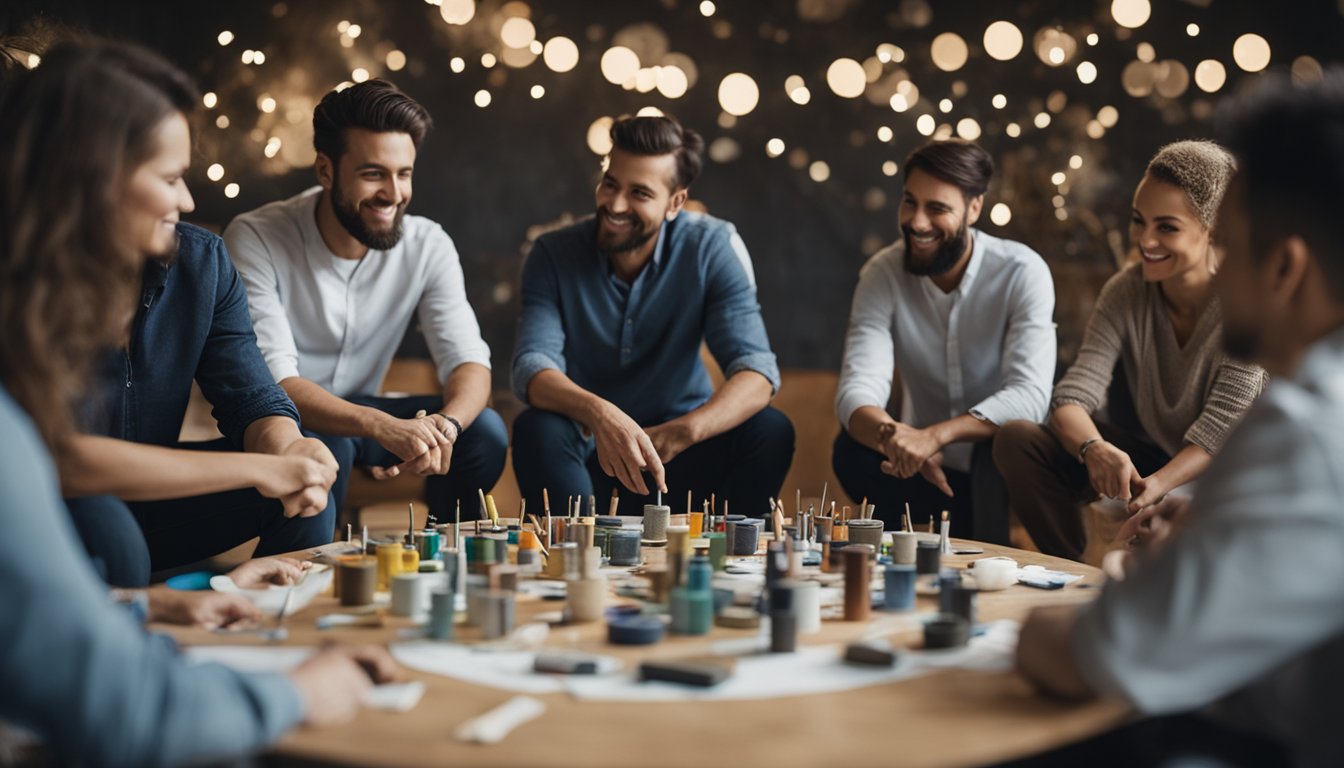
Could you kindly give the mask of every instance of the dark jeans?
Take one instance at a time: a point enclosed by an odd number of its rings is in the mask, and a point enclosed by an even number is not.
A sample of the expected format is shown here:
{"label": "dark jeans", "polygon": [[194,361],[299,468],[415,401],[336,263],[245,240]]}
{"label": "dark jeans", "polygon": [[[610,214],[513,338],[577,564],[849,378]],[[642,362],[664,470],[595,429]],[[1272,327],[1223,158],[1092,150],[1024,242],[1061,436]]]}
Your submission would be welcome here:
{"label": "dark jeans", "polygon": [[[1080,506],[1097,499],[1098,495],[1092,487],[1086,466],[1065,450],[1055,434],[1045,426],[1025,421],[1011,421],[1001,427],[994,440],[994,459],[1006,481],[1010,506],[1021,521],[1037,547],[1046,554],[1080,560],[1086,547],[1086,535]],[[1171,458],[1159,448],[1104,422],[1097,422],[1099,433],[1106,440],[1127,453],[1141,475],[1146,476],[1165,465]]]}
{"label": "dark jeans", "polygon": [[[474,518],[478,510],[478,490],[491,491],[503,472],[508,444],[508,434],[502,419],[493,409],[485,408],[454,444],[449,472],[445,475],[432,475],[425,478],[425,497],[430,514],[440,521],[452,521],[455,504],[461,502],[465,517]],[[343,508],[351,471],[355,466],[388,467],[403,463],[401,459],[370,438],[334,437],[307,432],[320,440],[332,451],[340,467],[337,480],[332,491],[343,522],[349,521],[347,513]],[[350,402],[374,408],[398,418],[413,418],[418,410],[434,413],[443,406],[440,396],[419,396],[392,398],[358,396],[347,398]]]}
{"label": "dark jeans", "polygon": [[834,472],[846,494],[856,502],[866,498],[877,507],[874,517],[885,521],[887,529],[899,529],[905,504],[910,504],[912,521],[918,529],[923,529],[929,519],[939,519],[943,510],[949,511],[951,536],[1001,544],[1009,544],[1009,523],[1002,481],[991,460],[989,441],[974,444],[970,473],[943,468],[955,496],[949,497],[918,474],[904,479],[882,472],[881,465],[885,458],[882,454],[854,440],[842,429],[833,446],[832,463]]}
{"label": "dark jeans", "polygon": [[[284,518],[282,502],[262,496],[250,488],[180,499],[126,502],[111,496],[82,497],[65,500],[73,522],[96,568],[111,586],[140,587],[148,584],[151,572],[165,570],[214,556],[259,536],[255,557],[274,555],[331,542],[336,507],[330,500],[324,512],[309,518]],[[199,450],[231,450],[225,440],[183,445],[177,447]]]}
{"label": "dark jeans", "polygon": [[[778,496],[794,452],[794,429],[786,415],[768,406],[734,429],[690,447],[665,465],[667,492],[662,501],[679,513],[688,490],[692,492],[695,509],[713,493],[718,500],[729,503],[729,512],[759,517],[769,513],[769,498]],[[529,407],[515,421],[513,435],[514,471],[529,510],[542,511],[542,489],[549,489],[553,514],[565,514],[564,501],[569,495],[596,496],[600,514],[606,513],[613,487],[620,491],[620,514],[642,514],[642,505],[655,503],[653,496],[642,497],[625,489],[616,479],[606,476],[598,463],[594,439],[584,437],[575,421],[557,413]]]}

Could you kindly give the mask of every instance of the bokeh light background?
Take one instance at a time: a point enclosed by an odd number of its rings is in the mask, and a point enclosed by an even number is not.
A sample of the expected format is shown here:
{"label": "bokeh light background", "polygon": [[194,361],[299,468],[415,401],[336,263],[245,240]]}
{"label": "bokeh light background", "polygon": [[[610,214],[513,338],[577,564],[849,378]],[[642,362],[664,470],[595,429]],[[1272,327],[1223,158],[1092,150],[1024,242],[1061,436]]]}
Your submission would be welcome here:
{"label": "bokeh light background", "polygon": [[[35,65],[46,42],[69,28],[136,40],[159,50],[196,77],[205,96],[192,183],[199,209],[189,218],[217,230],[238,214],[312,184],[311,110],[323,92],[371,77],[388,77],[428,107],[438,125],[419,155],[411,211],[442,222],[462,253],[472,301],[494,354],[496,387],[505,387],[517,311],[516,278],[527,245],[540,231],[588,213],[611,117],[645,111],[671,113],[706,136],[709,160],[692,196],[712,213],[735,222],[753,255],[767,326],[783,367],[838,368],[851,291],[864,258],[897,237],[901,162],[925,138],[957,135],[983,143],[999,164],[980,225],[986,231],[1026,242],[1045,256],[1056,278],[1062,364],[1071,358],[1097,289],[1125,258],[1130,196],[1148,158],[1165,141],[1209,135],[1216,100],[1269,67],[1288,67],[1299,82],[1314,79],[1344,51],[1344,0],[1273,3],[1243,0],[1098,0],[1094,2],[877,0],[480,0],[288,0],[284,2],[9,2],[0,11],[0,34]],[[424,354],[413,333],[403,351]]]}

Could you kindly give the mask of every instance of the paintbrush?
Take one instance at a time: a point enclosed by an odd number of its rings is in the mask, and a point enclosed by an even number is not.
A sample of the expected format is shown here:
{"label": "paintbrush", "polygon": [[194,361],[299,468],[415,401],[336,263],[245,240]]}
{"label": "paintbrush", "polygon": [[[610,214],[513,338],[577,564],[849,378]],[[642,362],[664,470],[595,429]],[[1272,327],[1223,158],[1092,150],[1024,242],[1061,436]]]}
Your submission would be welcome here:
{"label": "paintbrush", "polygon": [[480,519],[486,519],[488,516],[488,509],[485,495],[483,489],[478,488],[478,493],[480,504]]}
{"label": "paintbrush", "polygon": [[608,516],[612,517],[616,516],[619,502],[619,493],[617,488],[613,487],[610,500]]}
{"label": "paintbrush", "polygon": [[413,548],[415,547],[415,540],[414,533],[415,529],[414,520],[414,512],[413,503],[408,503],[408,532],[406,535],[406,543]]}

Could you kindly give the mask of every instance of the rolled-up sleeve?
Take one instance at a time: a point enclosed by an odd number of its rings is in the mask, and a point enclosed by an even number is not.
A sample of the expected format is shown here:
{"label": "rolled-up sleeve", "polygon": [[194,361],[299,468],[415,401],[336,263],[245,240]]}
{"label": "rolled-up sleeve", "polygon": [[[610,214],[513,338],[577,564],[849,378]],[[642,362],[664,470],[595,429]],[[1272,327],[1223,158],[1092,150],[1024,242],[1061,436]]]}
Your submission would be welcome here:
{"label": "rolled-up sleeve", "polygon": [[742,240],[730,226],[706,250],[706,288],[704,336],[707,346],[727,378],[743,370],[755,371],[768,380],[774,393],[780,389],[781,381],[777,360],[771,348],[752,277],[750,257]]}
{"label": "rolled-up sleeve", "polygon": [[249,310],[258,346],[276,382],[300,375],[298,353],[291,326],[279,295],[279,283],[273,257],[267,244],[250,223],[236,220],[222,233],[229,254],[245,286]]}
{"label": "rolled-up sleeve", "polygon": [[1186,431],[1184,438],[1185,443],[1197,445],[1210,454],[1217,453],[1228,433],[1242,417],[1264,388],[1268,377],[1265,371],[1257,366],[1240,363],[1224,357],[1217,367],[1207,399],[1199,416]]}
{"label": "rolled-up sleeve", "polygon": [[847,430],[853,413],[865,405],[885,408],[890,398],[895,366],[895,341],[892,334],[896,298],[894,282],[887,276],[880,254],[864,264],[853,297],[848,329],[846,334],[844,355],[835,403],[836,413],[842,427]]}
{"label": "rolled-up sleeve", "polygon": [[1016,273],[1010,296],[1012,304],[1006,331],[1002,362],[1002,388],[970,409],[990,422],[1000,425],[1010,420],[1021,419],[1042,423],[1048,413],[1057,352],[1057,343],[1053,315],[1055,300],[1053,283],[1048,269],[1043,262],[1035,261]]}
{"label": "rolled-up sleeve", "polygon": [[490,368],[490,349],[482,337],[477,318],[467,299],[463,271],[459,255],[451,239],[441,227],[435,226],[425,241],[427,271],[425,287],[418,306],[418,318],[431,355],[435,363],[440,383],[445,383],[453,370],[465,363],[476,363]]}
{"label": "rolled-up sleeve", "polygon": [[1104,403],[1116,363],[1122,350],[1126,325],[1125,314],[1134,312],[1135,297],[1127,284],[1129,277],[1123,270],[1107,282],[1100,294],[1086,328],[1083,341],[1074,362],[1055,387],[1050,405],[1051,409],[1070,404],[1077,405],[1092,414]]}
{"label": "rolled-up sleeve", "polygon": [[543,370],[554,369],[565,372],[565,333],[560,310],[560,287],[555,265],[543,242],[538,241],[524,261],[520,281],[521,311],[511,371],[513,389],[517,397],[524,403],[528,403],[527,392],[530,381]]}
{"label": "rolled-up sleeve", "polygon": [[285,391],[277,384],[259,348],[249,315],[247,295],[239,275],[228,258],[222,239],[212,238],[212,262],[215,266],[216,280],[215,303],[211,325],[196,370],[195,377],[208,401],[213,405],[213,415],[221,432],[236,448],[242,449],[244,430],[255,421],[266,416],[286,416],[299,423],[299,414]]}

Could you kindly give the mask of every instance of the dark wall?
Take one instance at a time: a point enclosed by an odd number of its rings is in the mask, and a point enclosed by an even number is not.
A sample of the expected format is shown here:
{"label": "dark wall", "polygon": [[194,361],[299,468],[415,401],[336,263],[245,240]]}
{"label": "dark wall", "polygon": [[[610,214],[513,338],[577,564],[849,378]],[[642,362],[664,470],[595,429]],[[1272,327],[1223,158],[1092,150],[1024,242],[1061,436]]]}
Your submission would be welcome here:
{"label": "dark wall", "polygon": [[[463,254],[471,298],[495,356],[497,385],[505,384],[517,307],[515,279],[530,227],[590,211],[599,158],[585,144],[593,119],[657,105],[715,140],[736,141],[738,156],[710,162],[692,194],[713,213],[736,223],[753,254],[766,321],[784,367],[838,368],[850,295],[860,265],[877,247],[896,238],[900,180],[882,174],[883,161],[898,161],[925,138],[914,129],[917,115],[932,113],[940,123],[973,117],[1001,169],[984,208],[1006,201],[1014,215],[1005,227],[981,219],[984,230],[1029,243],[1047,258],[1057,279],[1062,353],[1070,357],[1096,289],[1124,254],[1129,198],[1150,154],[1168,140],[1209,135],[1214,99],[1249,77],[1232,62],[1232,41],[1253,31],[1270,41],[1275,66],[1308,54],[1324,65],[1338,58],[1344,31],[1339,2],[1293,2],[1291,13],[1265,13],[1265,3],[1158,0],[1146,26],[1122,31],[1110,17],[1110,2],[953,2],[830,0],[722,1],[711,19],[700,15],[698,2],[535,0],[527,5],[540,40],[563,34],[580,44],[580,64],[565,75],[552,72],[539,59],[525,68],[481,67],[481,53],[501,51],[497,25],[512,9],[497,1],[478,3],[476,18],[464,28],[443,23],[437,7],[421,2],[336,2],[130,3],[9,1],[0,12],[0,32],[39,44],[66,26],[137,40],[166,54],[220,96],[219,106],[205,112],[191,181],[199,206],[192,219],[217,229],[238,213],[309,186],[312,172],[300,167],[312,103],[359,65],[395,81],[429,108],[438,126],[420,153],[412,212],[441,221]],[[598,59],[621,30],[637,22],[655,25],[698,69],[698,82],[679,100],[625,90],[602,79]],[[834,58],[869,58],[881,42],[903,47],[905,62],[885,65],[884,79],[903,68],[922,93],[920,103],[901,115],[882,103],[836,97],[826,85],[825,71]],[[1174,98],[1128,95],[1121,75],[1142,42],[1152,45],[1158,63],[1175,59],[1192,74],[1198,61],[1214,57],[1227,67],[1228,84],[1212,97],[1191,84]],[[760,105],[730,127],[722,127],[716,94],[720,78],[733,71],[748,72],[761,87]],[[988,58],[981,41],[986,24],[999,18],[1015,22],[1027,37],[1023,52],[1007,63]],[[1047,67],[1031,48],[1036,30],[1056,26],[1078,39],[1079,52],[1062,67]],[[970,60],[959,72],[941,72],[930,62],[930,41],[941,32],[958,32],[970,45]],[[802,167],[765,155],[765,142],[774,136],[807,153]],[[1052,177],[1077,153],[1083,167],[1068,170],[1063,220],[1057,218]],[[1101,139],[1088,138],[1087,125],[1106,104],[1117,108],[1120,120]],[[804,77],[812,97],[804,107],[790,101],[783,83],[793,73]],[[351,47],[342,47],[336,24],[344,18],[363,28]],[[1091,85],[1081,83],[1073,68],[1083,59],[1097,64],[1100,75]],[[404,71],[387,72],[384,53],[395,46],[409,57]],[[830,179],[813,182],[806,166],[817,159],[829,163]],[[268,160],[262,149],[271,134],[285,137],[282,153]],[[263,66],[242,65],[239,54],[250,47],[266,53]],[[226,166],[225,179],[208,181],[204,169],[216,161]],[[275,96],[279,109],[270,115],[258,111],[257,98]],[[1044,110],[1053,118],[1044,130],[1032,126],[1033,115]],[[472,102],[480,88],[493,94],[484,110]],[[463,74],[450,72],[453,55],[467,60]],[[1022,124],[1021,138],[1004,135],[1009,121]],[[225,28],[237,37],[225,47],[215,38]],[[1009,98],[1003,111],[990,106],[996,92]],[[955,108],[945,116],[935,105],[950,96]],[[894,130],[889,144],[876,138],[880,125]],[[227,130],[212,124],[220,113],[231,117]],[[236,199],[224,196],[228,182],[241,186]],[[547,89],[539,101],[528,94],[535,83]],[[1185,33],[1191,21],[1201,27],[1197,38]],[[1096,47],[1083,42],[1090,31],[1100,36]]]}

